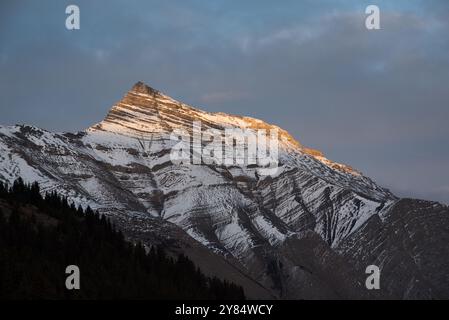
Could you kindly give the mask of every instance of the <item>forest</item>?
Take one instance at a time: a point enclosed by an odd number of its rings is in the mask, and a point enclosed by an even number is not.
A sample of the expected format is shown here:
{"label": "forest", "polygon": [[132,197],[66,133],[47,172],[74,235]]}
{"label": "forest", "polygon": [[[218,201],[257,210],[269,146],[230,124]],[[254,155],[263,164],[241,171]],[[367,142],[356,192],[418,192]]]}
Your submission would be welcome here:
{"label": "forest", "polygon": [[[104,216],[89,208],[77,207],[55,192],[42,195],[38,183],[26,184],[20,177],[11,187],[0,182],[0,300],[20,300],[24,299],[63,300],[159,299],[170,300],[188,299],[221,300],[246,299],[242,287],[221,279],[208,277],[187,257],[182,254],[176,257],[169,256],[162,247],[154,246],[146,248],[140,243],[132,243],[127,241],[122,233]],[[80,271],[80,290],[70,290],[66,288],[66,268],[70,265],[77,265]]]}

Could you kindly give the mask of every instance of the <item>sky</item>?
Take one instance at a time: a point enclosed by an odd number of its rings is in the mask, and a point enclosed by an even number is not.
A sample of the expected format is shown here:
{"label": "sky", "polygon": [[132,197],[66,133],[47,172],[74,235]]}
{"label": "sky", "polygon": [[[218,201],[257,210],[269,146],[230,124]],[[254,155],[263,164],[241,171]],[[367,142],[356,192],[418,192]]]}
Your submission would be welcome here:
{"label": "sky", "polygon": [[[141,81],[183,102],[208,111],[217,111],[259,118],[288,130],[303,145],[321,150],[329,159],[351,165],[397,195],[449,202],[449,1],[445,0],[346,0],[263,1],[250,0],[168,1],[44,0],[40,1],[0,0],[0,125],[24,123],[55,131],[73,131],[82,130],[102,120],[108,111],[137,81]],[[365,26],[365,7],[373,4],[380,8],[380,30],[367,30]],[[80,7],[80,30],[67,30],[65,9],[70,3]]]}

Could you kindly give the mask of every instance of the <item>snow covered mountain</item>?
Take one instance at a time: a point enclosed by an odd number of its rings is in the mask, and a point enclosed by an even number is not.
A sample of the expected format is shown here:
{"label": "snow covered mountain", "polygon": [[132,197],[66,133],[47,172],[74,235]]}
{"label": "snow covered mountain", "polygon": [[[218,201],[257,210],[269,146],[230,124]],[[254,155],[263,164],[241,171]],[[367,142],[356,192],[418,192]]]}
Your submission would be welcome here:
{"label": "snow covered mountain", "polygon": [[[370,297],[409,298],[421,297],[430,298],[449,297],[449,253],[447,248],[449,224],[447,207],[436,203],[400,199],[350,167],[327,160],[321,152],[304,147],[285,130],[256,119],[202,111],[179,102],[139,82],[110,111],[104,120],[80,133],[53,133],[31,126],[0,127],[0,180],[11,183],[19,176],[30,182],[37,181],[41,184],[43,192],[56,190],[77,203],[90,206],[109,216],[131,239],[150,244],[155,242],[162,243],[171,249],[185,252],[206,271],[242,284],[250,297],[311,298],[366,298]],[[173,147],[179,142],[173,139],[173,132],[195,135],[193,122],[201,122],[202,130],[234,128],[249,130],[275,130],[279,132],[278,168],[274,174],[263,175],[261,164],[239,165],[174,163],[171,158]],[[377,292],[370,292],[364,287],[365,267],[376,263],[381,269],[385,286]]]}

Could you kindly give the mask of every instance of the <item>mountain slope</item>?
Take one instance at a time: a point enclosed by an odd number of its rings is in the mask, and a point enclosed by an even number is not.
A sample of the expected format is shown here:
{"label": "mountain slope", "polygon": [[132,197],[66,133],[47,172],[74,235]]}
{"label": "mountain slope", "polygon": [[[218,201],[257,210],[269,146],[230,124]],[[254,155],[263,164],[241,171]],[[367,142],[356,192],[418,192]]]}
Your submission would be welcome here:
{"label": "mountain slope", "polygon": [[[398,199],[353,168],[327,160],[319,151],[304,147],[284,130],[256,119],[202,111],[183,104],[139,82],[110,111],[103,121],[79,133],[54,133],[28,126],[0,127],[0,179],[9,183],[19,176],[31,181],[38,181],[45,191],[58,190],[77,203],[87,204],[113,218],[130,237],[150,233],[152,225],[175,225],[215,255],[225,257],[228,262],[276,296],[287,298],[308,298],[364,296],[363,281],[356,280],[362,266],[348,260],[345,253],[365,264],[366,259],[359,257],[346,246],[365,229],[366,223],[375,219],[386,220]],[[279,144],[277,170],[269,175],[264,174],[265,166],[258,164],[228,165],[212,163],[173,163],[170,153],[179,141],[173,138],[173,131],[182,137],[195,135],[195,123],[201,122],[202,133],[208,129],[223,130],[229,129],[278,131]],[[320,276],[301,268],[296,258],[302,252],[308,252],[309,265],[316,269],[322,268]],[[320,248],[318,257],[310,256],[309,245]],[[300,284],[314,287],[307,290],[299,290]],[[335,270],[327,268],[330,264],[338,265]],[[328,281],[332,276],[336,280],[331,286]],[[236,142],[224,140],[224,145]]]}
{"label": "mountain slope", "polygon": [[449,284],[449,226],[449,207],[435,202],[411,199],[401,199],[392,208],[389,213],[382,219],[374,215],[365,225],[352,235],[338,249],[356,269],[363,270],[370,264],[378,265],[382,272],[382,280],[385,285],[381,292],[376,293],[377,297],[396,299],[447,299]]}

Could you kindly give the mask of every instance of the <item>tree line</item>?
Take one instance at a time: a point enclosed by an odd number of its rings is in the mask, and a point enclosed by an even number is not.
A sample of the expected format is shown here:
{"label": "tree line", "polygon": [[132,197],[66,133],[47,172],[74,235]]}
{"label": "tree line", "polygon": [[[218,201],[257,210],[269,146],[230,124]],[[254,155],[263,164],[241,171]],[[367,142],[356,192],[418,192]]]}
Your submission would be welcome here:
{"label": "tree line", "polygon": [[[38,183],[26,184],[20,177],[11,187],[0,182],[0,299],[171,299],[245,299],[242,287],[221,279],[208,277],[187,257],[181,254],[176,258],[170,257],[161,247],[155,246],[146,249],[141,243],[134,244],[126,241],[124,235],[104,216],[89,208],[77,207],[65,197],[52,192],[42,197]],[[75,265],[79,267],[81,275],[81,285],[79,290],[68,290],[65,285],[66,275],[65,270],[68,265]]]}

